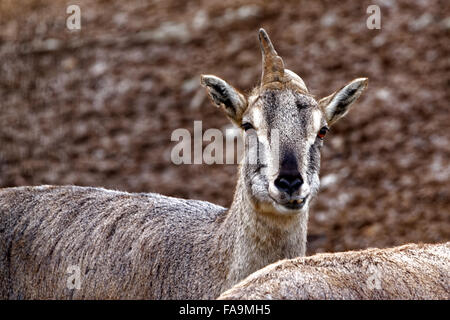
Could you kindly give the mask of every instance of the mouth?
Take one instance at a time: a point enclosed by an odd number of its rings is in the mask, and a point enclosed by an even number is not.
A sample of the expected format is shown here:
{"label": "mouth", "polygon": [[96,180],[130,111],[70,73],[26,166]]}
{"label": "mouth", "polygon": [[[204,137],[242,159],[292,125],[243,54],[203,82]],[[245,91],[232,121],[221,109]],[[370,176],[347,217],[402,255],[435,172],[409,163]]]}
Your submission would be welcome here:
{"label": "mouth", "polygon": [[292,210],[296,210],[300,209],[304,207],[306,201],[302,200],[291,200],[291,201],[285,204],[282,205],[287,208]]}
{"label": "mouth", "polygon": [[294,210],[298,210],[303,208],[306,202],[308,196],[306,196],[306,197],[298,199],[290,200],[289,202],[285,203],[281,204],[288,209]]}
{"label": "mouth", "polygon": [[310,195],[308,195],[304,197],[299,199],[293,199],[286,201],[282,202],[278,201],[271,197],[273,201],[274,201],[276,205],[288,210],[297,211],[302,209],[305,205],[309,196]]}

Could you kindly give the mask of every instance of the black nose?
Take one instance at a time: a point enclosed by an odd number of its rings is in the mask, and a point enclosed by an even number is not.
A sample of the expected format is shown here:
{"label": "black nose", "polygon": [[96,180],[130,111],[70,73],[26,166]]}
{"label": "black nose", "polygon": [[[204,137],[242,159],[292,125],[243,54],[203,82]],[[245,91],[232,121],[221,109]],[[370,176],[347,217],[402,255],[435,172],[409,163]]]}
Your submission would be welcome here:
{"label": "black nose", "polygon": [[303,183],[303,179],[302,178],[299,174],[297,175],[288,175],[284,174],[278,176],[274,183],[277,188],[281,191],[287,193],[291,195],[300,188]]}

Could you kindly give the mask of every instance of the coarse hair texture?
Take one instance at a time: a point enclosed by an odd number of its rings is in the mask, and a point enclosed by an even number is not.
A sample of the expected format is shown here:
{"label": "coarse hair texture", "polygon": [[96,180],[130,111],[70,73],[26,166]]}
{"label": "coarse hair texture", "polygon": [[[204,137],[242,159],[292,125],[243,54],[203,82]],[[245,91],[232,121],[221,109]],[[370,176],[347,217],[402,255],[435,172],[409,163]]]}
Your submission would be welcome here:
{"label": "coarse hair texture", "polygon": [[229,290],[222,294],[218,299],[392,299],[443,299],[448,300],[450,296],[450,242],[440,244],[411,244],[385,249],[370,249],[338,253],[323,253],[312,256],[280,261],[270,265],[254,273]]}

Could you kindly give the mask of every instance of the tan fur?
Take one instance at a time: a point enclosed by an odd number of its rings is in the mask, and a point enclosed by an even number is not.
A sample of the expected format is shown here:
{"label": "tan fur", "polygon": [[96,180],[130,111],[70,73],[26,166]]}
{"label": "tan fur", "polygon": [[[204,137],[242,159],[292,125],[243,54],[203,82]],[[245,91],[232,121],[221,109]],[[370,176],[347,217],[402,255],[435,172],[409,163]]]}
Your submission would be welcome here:
{"label": "tan fur", "polygon": [[261,269],[221,295],[218,299],[446,299],[450,299],[450,242],[442,244],[412,244],[386,249],[371,249],[350,252],[317,254],[313,256],[280,261]]}

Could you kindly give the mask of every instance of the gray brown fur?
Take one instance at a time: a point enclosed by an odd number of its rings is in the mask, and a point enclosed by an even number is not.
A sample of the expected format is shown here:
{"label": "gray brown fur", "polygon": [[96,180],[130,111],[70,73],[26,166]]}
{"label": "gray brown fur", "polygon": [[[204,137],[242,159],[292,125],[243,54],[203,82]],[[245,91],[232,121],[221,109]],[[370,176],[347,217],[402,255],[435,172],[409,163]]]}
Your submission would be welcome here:
{"label": "gray brown fur", "polygon": [[[280,259],[305,255],[307,224],[310,204],[319,187],[320,148],[323,140],[318,138],[318,132],[322,126],[343,116],[367,85],[367,79],[357,79],[332,95],[317,102],[310,96],[302,79],[284,66],[264,30],[259,30],[264,62],[262,84],[247,97],[216,76],[202,76],[201,82],[209,94],[214,104],[223,109],[234,124],[242,127],[243,121],[252,122],[256,129],[242,132],[245,139],[252,135],[258,142],[245,148],[232,204],[228,210],[203,201],[177,199],[154,194],[133,194],[96,188],[42,186],[0,189],[0,297],[12,299],[44,299],[48,298],[71,299],[185,299],[214,298],[253,272]],[[279,131],[281,154],[289,154],[291,169],[303,175],[302,187],[287,196],[273,186],[279,168],[273,141],[266,133]],[[67,289],[67,268],[73,265],[81,268],[81,289]],[[257,147],[260,151],[256,165],[248,161],[249,155]],[[274,105],[266,95],[273,96]]]}
{"label": "gray brown fur", "polygon": [[[222,290],[220,282],[206,283],[205,279],[225,278],[226,254],[220,251],[230,249],[219,241],[226,236],[229,221],[225,222],[226,209],[206,202],[171,198],[155,194],[133,194],[94,188],[42,186],[1,189],[0,194],[0,299],[142,299],[214,297]],[[81,269],[81,289],[68,289],[66,283],[69,276],[66,272],[69,265],[78,265]]]}
{"label": "gray brown fur", "polygon": [[[268,226],[269,221],[262,217],[249,216],[240,194],[233,204],[241,209],[231,211],[204,201],[178,199],[154,194],[134,194],[96,188],[69,186],[42,186],[0,189],[0,298],[5,299],[173,299],[216,298],[220,293],[252,272],[270,263],[286,257],[297,256],[298,238],[284,237],[276,226]],[[66,283],[69,276],[67,269],[71,264],[81,268],[81,289],[68,289]],[[269,230],[259,235],[265,227]]]}
{"label": "gray brown fur", "polygon": [[450,242],[442,244],[413,244],[387,249],[370,249],[350,252],[317,254],[313,256],[280,261],[264,268],[250,276],[232,288],[221,295],[219,299],[446,299],[450,299]]}

